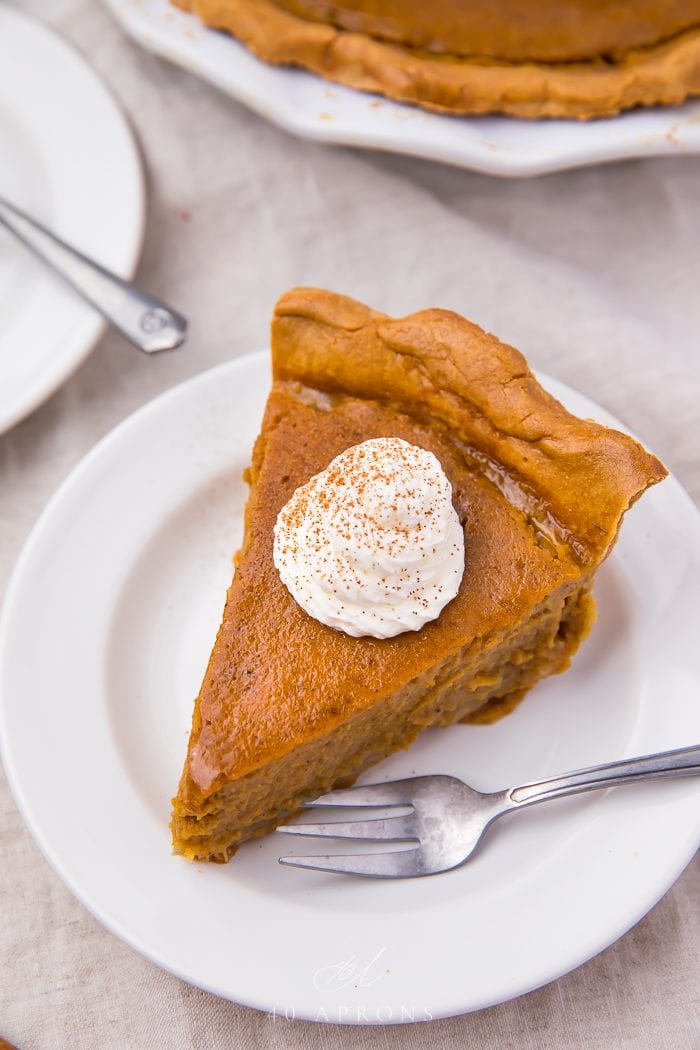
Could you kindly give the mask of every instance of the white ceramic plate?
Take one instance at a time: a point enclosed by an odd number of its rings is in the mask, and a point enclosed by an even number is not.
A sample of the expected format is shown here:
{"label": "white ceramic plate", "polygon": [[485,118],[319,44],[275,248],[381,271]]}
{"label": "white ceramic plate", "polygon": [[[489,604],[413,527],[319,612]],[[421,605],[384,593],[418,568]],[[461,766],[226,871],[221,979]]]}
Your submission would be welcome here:
{"label": "white ceramic plate", "polygon": [[[59,235],[125,278],[133,275],[140,253],[144,220],[144,190],[139,156],[128,126],[111,96],[84,60],[49,29],[2,4],[0,14],[0,194],[54,230]],[[100,317],[67,289],[7,233],[0,231],[0,434],[28,414],[60,386],[90,352],[105,327]]]}
{"label": "white ceramic plate", "polygon": [[263,64],[230,36],[204,28],[194,16],[176,9],[166,0],[104,0],[127,32],[145,47],[213,83],[245,105],[290,132],[309,139],[408,154],[500,176],[528,176],[607,161],[646,156],[700,153],[700,100],[675,108],[660,108],[629,113],[616,118],[583,123],[575,121],[521,121],[504,117],[458,118],[438,115],[382,99],[378,106],[376,97],[337,86],[307,72]]}
{"label": "white ceramic plate", "polygon": [[[698,843],[698,782],[681,781],[635,786],[533,809],[494,829],[475,858],[463,868],[433,878],[402,882],[363,880],[282,868],[276,858],[290,852],[290,838],[273,835],[244,847],[228,866],[189,864],[170,854],[169,807],[184,757],[193,703],[216,631],[240,533],[245,487],[242,480],[269,386],[268,355],[254,355],[206,372],[158,398],[118,427],[85,458],[53,498],[27,543],[8,590],[0,634],[0,735],[7,774],[21,811],[41,849],[72,891],[103,923],[146,956],[193,984],[254,1007],[300,1017],[345,1022],[395,1022],[471,1011],[528,991],[579,965],[618,938],[660,898],[687,863]],[[599,576],[600,622],[567,674],[542,683],[511,716],[491,727],[461,726],[427,732],[411,749],[371,770],[366,781],[440,771],[490,790],[601,761],[698,742],[700,738],[696,625],[700,570],[700,517],[676,480],[668,479],[633,508],[613,556]],[[547,385],[578,413],[610,418],[585,398],[548,379]]]}

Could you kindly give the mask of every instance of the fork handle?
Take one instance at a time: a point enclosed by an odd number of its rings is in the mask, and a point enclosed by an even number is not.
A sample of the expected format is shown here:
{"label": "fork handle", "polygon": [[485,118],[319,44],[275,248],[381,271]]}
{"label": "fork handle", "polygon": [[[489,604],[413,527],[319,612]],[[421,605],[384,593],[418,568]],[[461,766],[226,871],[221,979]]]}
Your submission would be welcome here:
{"label": "fork handle", "polygon": [[183,343],[187,329],[186,319],[162,302],[148,295],[129,282],[125,281],[61,240],[44,227],[0,197],[0,223],[65,281],[131,343],[146,353],[173,348]]}
{"label": "fork handle", "polygon": [[582,792],[612,787],[622,784],[672,777],[700,774],[700,745],[578,770],[568,774],[514,788],[508,794],[509,801],[516,807],[528,805]]}

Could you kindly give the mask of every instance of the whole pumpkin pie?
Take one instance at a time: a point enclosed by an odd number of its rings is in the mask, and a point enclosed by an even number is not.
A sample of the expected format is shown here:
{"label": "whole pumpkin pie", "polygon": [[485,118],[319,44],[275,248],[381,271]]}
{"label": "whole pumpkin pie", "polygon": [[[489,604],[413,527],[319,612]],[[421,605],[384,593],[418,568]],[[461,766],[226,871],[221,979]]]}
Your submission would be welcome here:
{"label": "whole pumpkin pie", "polygon": [[479,0],[326,0],[174,0],[178,5],[196,13],[205,24],[232,33],[261,58],[271,63],[297,65],[345,85],[438,111],[459,114],[504,113],[519,117],[571,117],[581,119],[610,116],[630,107],[677,103],[700,92],[700,0],[630,0],[626,3],[577,0],[505,0],[495,3]]}
{"label": "whole pumpkin pie", "polygon": [[[662,465],[629,436],[571,414],[538,384],[520,353],[456,314],[435,308],[394,320],[342,295],[301,287],[282,296],[275,309],[272,330],[273,382],[249,472],[250,491],[242,543],[217,638],[195,707],[189,746],[171,821],[175,851],[191,859],[227,860],[244,840],[274,828],[307,801],[355,779],[366,768],[413,741],[424,728],[467,720],[488,722],[507,713],[539,679],[564,670],[595,617],[591,588],[595,572],[613,547],[625,510],[651,485],[666,476]],[[275,525],[292,498],[342,454],[379,439],[400,439],[399,445],[432,453],[448,481],[467,559],[454,596],[431,623],[391,637],[353,636],[307,613],[282,580],[275,563]]]}

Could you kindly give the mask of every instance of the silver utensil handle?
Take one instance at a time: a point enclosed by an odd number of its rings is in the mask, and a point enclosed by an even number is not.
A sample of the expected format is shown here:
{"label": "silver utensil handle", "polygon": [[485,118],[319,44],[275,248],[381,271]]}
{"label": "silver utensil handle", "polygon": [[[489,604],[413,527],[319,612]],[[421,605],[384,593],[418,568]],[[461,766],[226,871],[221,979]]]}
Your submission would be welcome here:
{"label": "silver utensil handle", "polygon": [[44,227],[0,197],[0,223],[49,266],[131,343],[147,353],[173,348],[181,344],[186,336],[187,324],[186,319],[160,301],[144,293],[59,239]]}
{"label": "silver utensil handle", "polygon": [[508,792],[508,799],[515,806],[522,806],[582,792],[612,787],[621,784],[671,777],[692,775],[700,773],[700,745],[588,768],[546,780],[517,787]]}

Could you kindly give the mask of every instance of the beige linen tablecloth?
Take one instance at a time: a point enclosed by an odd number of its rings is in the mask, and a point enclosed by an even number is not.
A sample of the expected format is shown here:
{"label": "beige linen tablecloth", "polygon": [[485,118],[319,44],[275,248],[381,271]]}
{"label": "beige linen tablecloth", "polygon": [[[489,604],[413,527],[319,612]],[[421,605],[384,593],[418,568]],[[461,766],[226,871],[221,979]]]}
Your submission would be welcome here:
{"label": "beige linen tablecloth", "polygon": [[[598,400],[646,438],[698,501],[700,494],[700,157],[635,162],[518,182],[499,181],[422,162],[307,144],[280,132],[197,80],[136,48],[93,0],[27,0],[19,5],[52,23],[88,57],[123,104],[140,139],[148,174],[149,218],[140,282],[192,318],[188,349],[149,360],[109,334],[84,366],[45,406],[0,440],[0,589],[4,586],[23,541],[41,509],[70,469],[111,427],[162,390],[221,361],[265,345],[271,309],[278,293],[297,283],[317,284],[353,294],[393,314],[433,305],[457,309],[524,350],[531,362]],[[27,834],[3,779],[0,789],[0,1034],[24,1050],[64,1048],[199,1048],[461,1047],[533,1050],[636,1048],[694,1050],[700,1045],[697,992],[700,933],[697,859],[656,908],[616,945],[572,974],[524,998],[469,1016],[403,1028],[347,1029],[276,1019],[212,997],[160,971],[101,927],[62,886]]]}

